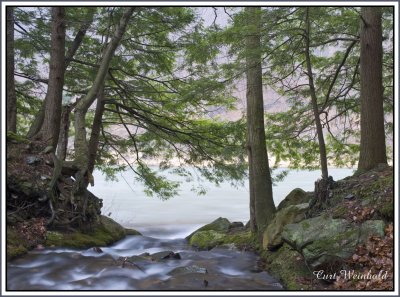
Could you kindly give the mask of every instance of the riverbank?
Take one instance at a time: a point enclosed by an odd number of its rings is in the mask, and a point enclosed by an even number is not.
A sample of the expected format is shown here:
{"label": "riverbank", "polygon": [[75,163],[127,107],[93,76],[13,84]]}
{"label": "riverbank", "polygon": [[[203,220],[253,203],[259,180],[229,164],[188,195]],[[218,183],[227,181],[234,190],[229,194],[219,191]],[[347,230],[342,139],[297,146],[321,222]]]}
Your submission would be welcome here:
{"label": "riverbank", "polygon": [[393,222],[394,218],[393,183],[393,168],[388,166],[381,166],[367,172],[357,174],[335,182],[329,191],[329,199],[321,209],[310,209],[314,193],[308,193],[298,189],[293,190],[280,204],[273,220],[264,232],[262,243],[255,239],[248,229],[242,227],[235,230],[229,227],[231,223],[225,219],[220,218],[214,222],[199,229],[188,237],[190,244],[201,249],[207,249],[221,245],[233,245],[238,249],[255,251],[261,258],[260,267],[279,279],[286,289],[293,290],[393,290]]}

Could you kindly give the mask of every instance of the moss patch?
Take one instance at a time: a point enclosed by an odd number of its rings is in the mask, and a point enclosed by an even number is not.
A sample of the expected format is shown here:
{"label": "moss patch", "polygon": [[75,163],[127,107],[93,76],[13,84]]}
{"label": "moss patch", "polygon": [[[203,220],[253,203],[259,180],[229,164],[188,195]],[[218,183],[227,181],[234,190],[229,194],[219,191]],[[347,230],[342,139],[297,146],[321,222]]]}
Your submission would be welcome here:
{"label": "moss patch", "polygon": [[7,260],[11,260],[26,253],[31,247],[29,243],[13,228],[9,226],[8,225],[6,230],[7,234],[7,241],[6,248]]}
{"label": "moss patch", "polygon": [[47,231],[46,246],[59,246],[77,248],[86,248],[96,246],[106,246],[111,244],[125,237],[126,233],[124,228],[110,218],[103,216],[101,216],[99,224],[95,227],[93,231],[86,233],[78,232],[68,233],[64,233],[53,231]]}
{"label": "moss patch", "polygon": [[189,244],[200,249],[204,249],[208,250],[216,246],[224,243],[224,237],[225,235],[216,231],[210,230],[206,231],[199,231],[192,235],[189,241]]}
{"label": "moss patch", "polygon": [[313,276],[306,266],[302,257],[298,252],[292,249],[285,243],[281,248],[275,251],[262,250],[260,254],[261,258],[265,261],[267,271],[272,275],[281,281],[285,288],[289,290],[308,290],[312,289],[312,282]]}

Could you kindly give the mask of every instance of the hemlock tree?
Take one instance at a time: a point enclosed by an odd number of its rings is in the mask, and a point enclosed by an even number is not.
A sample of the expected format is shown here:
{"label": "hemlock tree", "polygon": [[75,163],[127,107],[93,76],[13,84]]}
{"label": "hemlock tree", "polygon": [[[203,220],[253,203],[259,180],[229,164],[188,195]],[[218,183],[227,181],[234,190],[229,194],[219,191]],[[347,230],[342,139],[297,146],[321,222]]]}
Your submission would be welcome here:
{"label": "hemlock tree", "polygon": [[321,115],[314,83],[314,79],[311,60],[310,49],[310,35],[311,26],[310,19],[309,15],[310,7],[305,7],[305,28],[304,32],[305,46],[304,53],[305,51],[306,72],[308,79],[308,81],[312,107],[314,116],[315,125],[317,133],[319,150],[320,158],[320,163],[322,175],[322,179],[327,180],[328,178],[328,170],[326,150],[324,137],[323,130],[320,117]]}
{"label": "hemlock tree", "polygon": [[42,112],[43,117],[39,116],[43,121],[35,121],[28,134],[28,137],[44,140],[50,145],[56,148],[58,141],[60,129],[62,98],[63,93],[65,66],[65,32],[66,28],[65,21],[65,7],[52,7],[52,21],[51,44],[49,75],[48,88],[44,102],[44,108]]}
{"label": "hemlock tree", "polygon": [[276,210],[273,199],[271,175],[270,174],[268,156],[266,146],[264,122],[264,109],[261,58],[261,38],[260,34],[261,16],[261,7],[245,7],[247,22],[247,33],[245,41],[246,51],[246,75],[247,91],[246,96],[247,100],[247,120],[248,142],[247,146],[248,150],[249,174],[250,202],[250,225],[253,231],[262,232],[271,221]]}
{"label": "hemlock tree", "polygon": [[6,89],[7,123],[6,130],[16,133],[16,127],[17,123],[16,118],[16,96],[15,92],[14,69],[15,67],[14,62],[15,58],[14,47],[14,7],[6,7],[7,13],[7,60],[7,82]]}
{"label": "hemlock tree", "polygon": [[360,155],[358,166],[358,170],[367,170],[372,168],[381,163],[387,164],[384,122],[383,97],[382,68],[383,53],[382,44],[382,12],[380,7],[361,7],[361,28],[360,41],[361,51],[360,55],[361,105],[361,121],[360,126],[361,130]]}

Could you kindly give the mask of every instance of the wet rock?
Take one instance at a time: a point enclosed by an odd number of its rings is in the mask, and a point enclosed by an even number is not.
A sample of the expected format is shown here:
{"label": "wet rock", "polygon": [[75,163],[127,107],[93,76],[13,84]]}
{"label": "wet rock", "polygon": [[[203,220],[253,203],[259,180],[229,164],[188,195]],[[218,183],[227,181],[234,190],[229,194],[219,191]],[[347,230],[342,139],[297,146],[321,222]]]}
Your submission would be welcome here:
{"label": "wet rock", "polygon": [[348,258],[353,254],[357,245],[365,241],[369,236],[374,235],[383,236],[384,232],[384,225],[383,221],[377,220],[366,221],[361,226],[353,225],[344,219],[334,219],[323,216],[320,216],[304,220],[296,224],[289,224],[285,226],[282,235],[282,239],[292,247],[303,255],[304,259],[311,268],[315,269],[329,267],[334,267],[335,263],[339,263]]}
{"label": "wet rock", "polygon": [[99,253],[103,253],[103,250],[99,247],[94,247],[92,248],[94,252]]}
{"label": "wet rock", "polygon": [[312,197],[313,196],[299,188],[296,188],[290,192],[280,203],[277,208],[278,211],[282,209],[291,205],[303,204],[304,203],[309,203]]}
{"label": "wet rock", "polygon": [[272,222],[268,225],[267,229],[263,232],[263,247],[271,250],[275,249],[283,244],[282,240],[281,235],[283,229],[287,224],[291,224],[299,222],[305,218],[305,213],[308,208],[309,204],[305,202],[304,204],[292,205],[282,209],[277,212]]}
{"label": "wet rock", "polygon": [[38,165],[36,164],[40,163],[41,160],[42,159],[36,156],[29,156],[27,157],[26,158],[26,163],[29,165]]}
{"label": "wet rock", "polygon": [[156,253],[150,255],[152,261],[157,261],[173,259],[181,259],[181,257],[179,253],[175,253],[172,251],[164,251]]}
{"label": "wet rock", "polygon": [[220,217],[214,221],[198,229],[192,233],[188,236],[185,238],[189,240],[195,233],[202,231],[214,231],[222,233],[226,233],[229,229],[231,224],[229,220],[225,218]]}
{"label": "wet rock", "polygon": [[222,243],[224,238],[224,234],[211,230],[207,231],[201,231],[197,232],[190,238],[189,243],[190,245],[200,249],[203,249],[208,250]]}
{"label": "wet rock", "polygon": [[197,266],[198,265],[190,265],[192,266],[178,267],[169,272],[169,275],[176,276],[174,275],[187,274],[195,273],[202,274],[207,274],[208,272],[206,268]]}

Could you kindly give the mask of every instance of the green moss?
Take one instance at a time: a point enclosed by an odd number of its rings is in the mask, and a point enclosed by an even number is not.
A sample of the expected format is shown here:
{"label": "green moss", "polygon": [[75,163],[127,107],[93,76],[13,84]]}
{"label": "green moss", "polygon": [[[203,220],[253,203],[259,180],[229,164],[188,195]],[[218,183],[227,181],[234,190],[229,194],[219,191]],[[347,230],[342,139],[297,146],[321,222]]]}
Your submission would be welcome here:
{"label": "green moss", "polygon": [[216,246],[224,243],[224,237],[225,235],[216,231],[210,230],[206,231],[201,231],[197,232],[193,235],[191,237],[189,241],[189,244],[200,249],[210,249]]}
{"label": "green moss", "polygon": [[212,222],[198,229],[186,237],[187,240],[190,240],[192,236],[196,233],[200,231],[214,231],[222,233],[226,233],[229,229],[230,225],[230,221],[225,218],[220,217]]}
{"label": "green moss", "polygon": [[311,227],[309,223],[305,221],[301,222],[303,228],[306,229],[310,228]]}
{"label": "green moss", "polygon": [[345,205],[341,204],[340,204],[333,208],[332,213],[332,218],[337,219],[337,218],[341,218],[345,219],[347,215],[348,211],[348,209]]}
{"label": "green moss", "polygon": [[306,284],[299,282],[299,278],[312,278],[313,276],[306,266],[304,261],[301,256],[298,252],[292,249],[285,243],[282,247],[275,251],[262,250],[260,253],[261,258],[266,262],[266,268],[270,274],[279,279],[286,289],[291,290],[307,290],[312,289],[311,284]]}
{"label": "green moss", "polygon": [[59,246],[77,248],[84,248],[96,246],[106,246],[125,237],[125,229],[117,223],[111,219],[103,216],[101,216],[100,223],[96,226],[92,232],[85,233],[79,232],[67,233],[63,233],[52,231],[48,231],[47,233],[46,246]]}
{"label": "green moss", "polygon": [[17,257],[26,253],[31,248],[32,248],[28,242],[21,236],[17,233],[15,229],[9,226],[7,226],[7,241],[6,248],[7,260],[11,260]]}
{"label": "green moss", "polygon": [[256,238],[257,237],[250,232],[252,231],[242,231],[244,232],[239,232],[232,234],[228,234],[224,236],[222,244],[233,244],[239,249],[247,249],[245,250],[252,249],[256,249],[258,248],[258,244]]}
{"label": "green moss", "polygon": [[384,220],[393,221],[394,219],[394,204],[392,200],[386,200],[388,201],[384,201],[380,207],[378,208],[378,212]]}

